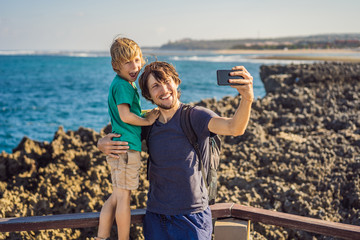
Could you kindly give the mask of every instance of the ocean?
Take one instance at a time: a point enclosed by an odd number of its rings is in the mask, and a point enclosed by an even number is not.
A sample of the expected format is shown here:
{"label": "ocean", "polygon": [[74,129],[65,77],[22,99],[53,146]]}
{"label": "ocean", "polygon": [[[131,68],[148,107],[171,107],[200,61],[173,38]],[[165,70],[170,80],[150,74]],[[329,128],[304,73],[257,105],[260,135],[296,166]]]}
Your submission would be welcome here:
{"label": "ocean", "polygon": [[[0,151],[11,152],[19,143],[24,136],[39,141],[51,141],[59,126],[63,126],[65,130],[76,130],[81,126],[99,131],[110,122],[107,107],[107,98],[109,85],[115,75],[110,64],[110,58],[107,53],[97,52],[0,52]],[[244,65],[254,78],[254,88],[255,98],[261,98],[266,94],[259,76],[259,69],[262,64],[289,63],[289,61],[258,60],[252,59],[252,54],[233,54],[225,55],[208,52],[161,52],[143,51],[149,63],[156,60],[171,62],[176,68],[182,81],[181,88],[182,93],[181,101],[185,103],[198,101],[202,99],[213,98],[220,99],[228,95],[233,96],[237,95],[237,91],[230,87],[216,85],[216,69],[228,69],[237,65]],[[155,107],[142,98],[142,108],[147,109]]]}

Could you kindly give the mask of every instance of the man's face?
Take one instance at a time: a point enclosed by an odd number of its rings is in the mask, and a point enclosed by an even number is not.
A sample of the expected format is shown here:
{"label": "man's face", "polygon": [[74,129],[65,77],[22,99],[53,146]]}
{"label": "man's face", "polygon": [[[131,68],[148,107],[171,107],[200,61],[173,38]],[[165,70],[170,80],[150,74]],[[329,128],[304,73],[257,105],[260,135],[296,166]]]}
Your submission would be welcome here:
{"label": "man's face", "polygon": [[150,74],[147,82],[150,95],[150,96],[153,101],[159,108],[166,109],[168,110],[173,108],[178,102],[178,92],[177,90],[178,86],[171,77],[159,82],[155,78],[152,74]]}
{"label": "man's face", "polygon": [[141,59],[140,55],[137,55],[135,58],[129,61],[120,64],[119,71],[119,76],[126,80],[130,82],[135,82],[137,78],[142,66],[141,63]]}

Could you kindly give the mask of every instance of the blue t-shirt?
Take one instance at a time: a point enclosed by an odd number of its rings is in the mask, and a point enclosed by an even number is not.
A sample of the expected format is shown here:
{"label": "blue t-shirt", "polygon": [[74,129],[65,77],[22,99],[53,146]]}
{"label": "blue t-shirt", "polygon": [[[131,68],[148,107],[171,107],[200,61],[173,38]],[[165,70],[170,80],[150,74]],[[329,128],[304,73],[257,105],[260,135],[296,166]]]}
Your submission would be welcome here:
{"label": "blue t-shirt", "polygon": [[[149,188],[147,206],[148,211],[160,214],[171,215],[195,213],[205,210],[208,206],[208,195],[195,151],[182,130],[180,123],[180,114],[182,104],[170,121],[164,124],[157,120],[154,124],[150,133],[148,146],[151,157],[151,161],[149,167],[149,180],[150,184]],[[204,160],[204,168],[207,169],[209,162],[209,140],[210,132],[208,129],[208,124],[211,118],[218,116],[210,110],[200,107],[195,107],[191,114],[191,120],[194,130],[198,135],[201,153]]]}
{"label": "blue t-shirt", "polygon": [[120,118],[117,106],[121,104],[128,104],[131,112],[139,116],[141,115],[140,98],[136,87],[116,74],[109,89],[108,102],[108,111],[111,119],[112,131],[114,133],[121,134],[121,138],[113,138],[113,140],[127,141],[129,145],[129,149],[137,151],[141,151],[141,127],[125,123]]}

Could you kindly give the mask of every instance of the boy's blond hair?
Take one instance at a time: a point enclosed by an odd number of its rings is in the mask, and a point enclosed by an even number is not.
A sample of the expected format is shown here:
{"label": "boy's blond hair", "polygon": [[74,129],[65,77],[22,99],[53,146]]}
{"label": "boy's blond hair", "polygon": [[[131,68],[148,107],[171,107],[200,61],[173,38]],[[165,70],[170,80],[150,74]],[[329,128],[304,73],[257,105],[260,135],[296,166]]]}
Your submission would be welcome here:
{"label": "boy's blond hair", "polygon": [[117,37],[113,42],[110,49],[111,60],[112,66],[114,71],[119,74],[121,64],[122,64],[133,59],[138,55],[140,56],[141,62],[141,66],[145,66],[145,60],[143,57],[142,52],[140,48],[137,43],[130,39],[121,37]]}

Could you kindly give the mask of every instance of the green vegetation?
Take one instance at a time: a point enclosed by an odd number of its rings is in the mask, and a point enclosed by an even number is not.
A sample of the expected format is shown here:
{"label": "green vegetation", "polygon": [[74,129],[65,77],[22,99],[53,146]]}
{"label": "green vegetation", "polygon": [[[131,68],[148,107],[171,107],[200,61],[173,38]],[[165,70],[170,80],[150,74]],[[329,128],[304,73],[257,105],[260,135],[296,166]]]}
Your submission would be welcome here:
{"label": "green vegetation", "polygon": [[237,45],[234,46],[230,49],[250,49],[254,50],[275,49],[329,49],[360,48],[360,40],[355,39],[353,40],[336,40],[332,42],[326,41],[313,42],[309,41],[304,41],[292,43],[288,43],[284,44],[285,43],[273,44],[265,44]]}
{"label": "green vegetation", "polygon": [[325,34],[323,35],[317,35],[301,37],[291,37],[260,39],[249,39],[227,40],[193,40],[189,38],[167,43],[161,46],[160,49],[169,50],[211,50],[234,49],[249,49],[253,50],[274,49],[331,49],[354,48],[360,48],[360,34]]}

